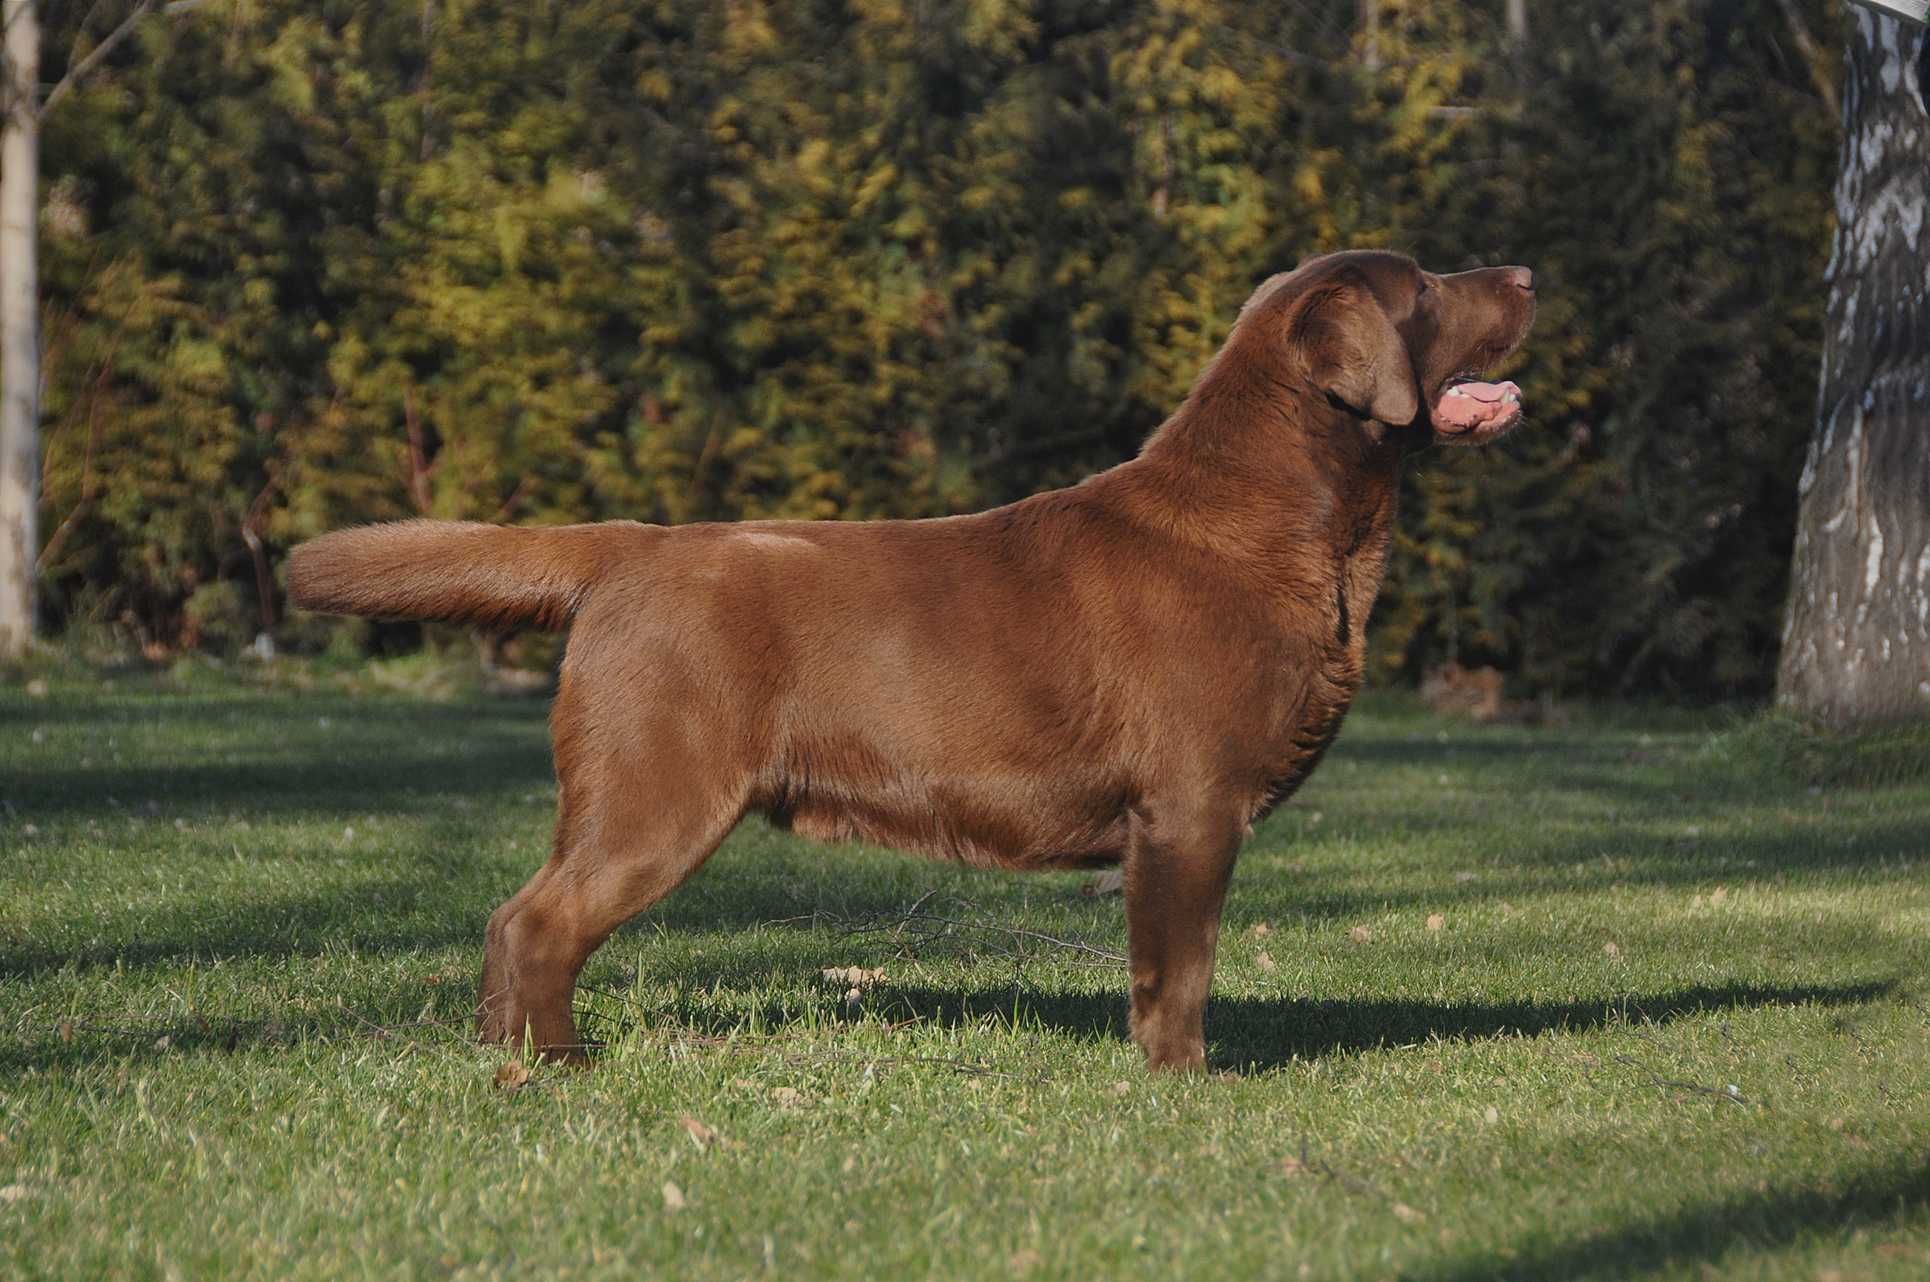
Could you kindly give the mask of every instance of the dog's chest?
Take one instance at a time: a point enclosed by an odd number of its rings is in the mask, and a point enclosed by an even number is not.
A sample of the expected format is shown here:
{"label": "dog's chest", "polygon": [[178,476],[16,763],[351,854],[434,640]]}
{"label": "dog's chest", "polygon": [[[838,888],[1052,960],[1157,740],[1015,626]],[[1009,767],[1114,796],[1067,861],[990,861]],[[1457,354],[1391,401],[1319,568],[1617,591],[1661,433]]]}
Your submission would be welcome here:
{"label": "dog's chest", "polygon": [[1323,662],[1310,672],[1303,668],[1296,678],[1289,678],[1292,693],[1281,702],[1286,706],[1256,772],[1258,786],[1248,822],[1256,822],[1292,795],[1319,763],[1336,736],[1360,684],[1358,663]]}
{"label": "dog's chest", "polygon": [[1363,681],[1366,649],[1365,623],[1378,593],[1386,549],[1385,535],[1357,546],[1336,565],[1323,611],[1311,625],[1302,624],[1271,666],[1273,723],[1259,740],[1266,745],[1256,771],[1258,783],[1250,821],[1256,822],[1292,795],[1317,766],[1334,739]]}

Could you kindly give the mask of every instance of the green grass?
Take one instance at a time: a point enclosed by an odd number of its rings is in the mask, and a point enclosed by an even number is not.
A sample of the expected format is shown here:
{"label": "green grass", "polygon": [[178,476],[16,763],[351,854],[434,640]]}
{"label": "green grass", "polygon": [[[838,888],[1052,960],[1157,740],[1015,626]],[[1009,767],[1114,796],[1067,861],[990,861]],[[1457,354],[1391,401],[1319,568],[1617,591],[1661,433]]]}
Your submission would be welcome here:
{"label": "green grass", "polygon": [[[874,851],[817,847],[748,824],[684,890],[611,941],[586,972],[583,1020],[610,1048],[591,1073],[539,1067],[520,1090],[496,1085],[507,1055],[470,1044],[466,1025],[484,918],[541,860],[553,796],[540,703],[251,686],[199,671],[101,676],[56,668],[47,688],[0,690],[0,1277],[1366,1277],[1922,1278],[1930,1266],[1930,785],[1907,769],[1855,787],[1735,714],[1607,712],[1558,729],[1476,728],[1432,720],[1399,701],[1368,701],[1303,794],[1258,831],[1236,874],[1208,1026],[1215,1076],[1148,1079],[1125,1037],[1118,965],[1053,940],[1124,950],[1120,901],[1080,897],[1077,878],[985,875]],[[819,973],[836,965],[886,972],[853,1000]],[[715,1129],[701,1146],[680,1118]]]}

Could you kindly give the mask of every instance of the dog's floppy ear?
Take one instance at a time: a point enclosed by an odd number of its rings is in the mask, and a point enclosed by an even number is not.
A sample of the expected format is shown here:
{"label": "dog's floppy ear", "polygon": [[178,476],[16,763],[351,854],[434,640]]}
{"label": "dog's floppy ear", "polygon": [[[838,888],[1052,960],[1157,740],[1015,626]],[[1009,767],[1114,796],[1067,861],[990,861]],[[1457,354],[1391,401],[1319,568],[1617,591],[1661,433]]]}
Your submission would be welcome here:
{"label": "dog's floppy ear", "polygon": [[1411,423],[1420,411],[1420,397],[1407,348],[1378,299],[1363,282],[1343,278],[1317,286],[1302,298],[1290,317],[1289,336],[1304,356],[1312,382],[1361,416],[1397,427]]}

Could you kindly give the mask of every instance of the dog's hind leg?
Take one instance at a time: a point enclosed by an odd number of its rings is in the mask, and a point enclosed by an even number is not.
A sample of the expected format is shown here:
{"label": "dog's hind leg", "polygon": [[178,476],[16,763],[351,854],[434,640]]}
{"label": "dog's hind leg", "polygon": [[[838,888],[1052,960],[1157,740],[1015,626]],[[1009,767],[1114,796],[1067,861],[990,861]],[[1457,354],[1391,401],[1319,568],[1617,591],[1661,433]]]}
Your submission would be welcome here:
{"label": "dog's hind leg", "polygon": [[485,930],[484,962],[478,988],[476,1012],[478,1038],[483,1041],[505,1043],[521,1036],[521,1029],[512,1035],[509,1008],[512,983],[506,929],[523,905],[545,880],[557,863],[554,853],[551,859],[509,899],[499,906],[491,916]]}
{"label": "dog's hind leg", "polygon": [[1242,835],[1241,826],[1210,816],[1194,815],[1185,807],[1164,808],[1154,804],[1134,817],[1124,872],[1131,976],[1130,1033],[1145,1052],[1149,1069],[1200,1070],[1205,1066],[1203,1019],[1213,973],[1222,905]]}
{"label": "dog's hind leg", "polygon": [[559,736],[557,763],[561,794],[553,854],[547,864],[492,916],[487,929],[477,1017],[482,1040],[517,1044],[525,1038],[546,1058],[570,1060],[583,1058],[571,1011],[576,977],[592,953],[618,926],[669,894],[706,860],[743,814],[748,775],[695,759],[708,756],[675,727],[631,728],[627,744],[615,735]]}

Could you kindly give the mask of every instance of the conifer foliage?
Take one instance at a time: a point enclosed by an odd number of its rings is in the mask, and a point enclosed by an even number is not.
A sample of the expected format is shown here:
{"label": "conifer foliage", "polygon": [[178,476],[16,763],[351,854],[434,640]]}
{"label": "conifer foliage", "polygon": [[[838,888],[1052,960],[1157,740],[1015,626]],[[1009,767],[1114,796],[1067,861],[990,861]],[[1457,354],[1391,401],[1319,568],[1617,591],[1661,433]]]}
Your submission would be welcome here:
{"label": "conifer foliage", "polygon": [[[1835,31],[1832,4],[1578,1],[1511,40],[1505,4],[1380,0],[1370,58],[1361,57],[1358,0],[1275,5],[1218,0],[574,0],[569,4],[248,0],[140,31],[49,121],[42,226],[46,353],[42,585],[59,620],[112,622],[151,647],[234,646],[282,620],[276,574],[286,547],[336,524],[417,514],[523,522],[926,516],[999,502],[1124,458],[1183,394],[1255,282],[1311,253],[1353,245],[1391,245],[1442,268],[1521,260],[1541,275],[1543,318],[1518,368],[1534,421],[1499,450],[1433,458],[1415,470],[1379,628],[1382,675],[1412,674],[1443,658],[1499,663],[1533,688],[1738,693],[1768,683],[1814,382],[1836,121],[1782,24]],[[55,12],[48,47],[86,51],[83,14]]]}

